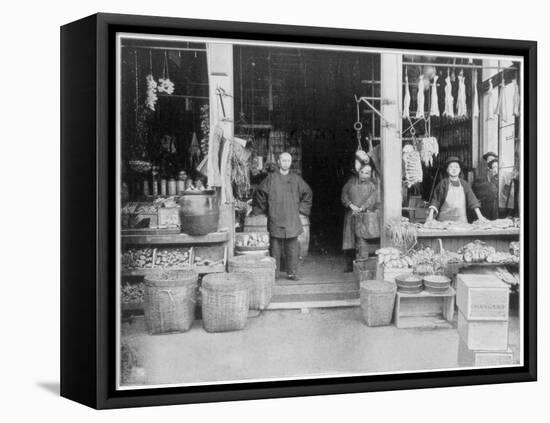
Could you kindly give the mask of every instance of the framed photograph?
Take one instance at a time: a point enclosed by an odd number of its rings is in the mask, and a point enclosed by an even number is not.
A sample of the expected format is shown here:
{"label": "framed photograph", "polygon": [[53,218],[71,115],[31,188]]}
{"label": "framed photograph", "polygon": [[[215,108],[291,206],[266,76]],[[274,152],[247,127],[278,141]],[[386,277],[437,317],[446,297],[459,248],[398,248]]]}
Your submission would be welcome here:
{"label": "framed photograph", "polygon": [[110,408],[528,381],[536,381],[536,222],[536,42],[526,41],[122,15],[97,14],[61,27],[61,270],[61,395],[95,408]]}

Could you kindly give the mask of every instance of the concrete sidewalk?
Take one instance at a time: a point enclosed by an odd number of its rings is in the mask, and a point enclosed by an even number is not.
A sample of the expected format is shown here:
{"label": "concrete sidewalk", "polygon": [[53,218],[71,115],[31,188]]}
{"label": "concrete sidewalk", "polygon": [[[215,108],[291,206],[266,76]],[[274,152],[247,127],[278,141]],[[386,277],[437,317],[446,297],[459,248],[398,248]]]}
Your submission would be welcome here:
{"label": "concrete sidewalk", "polygon": [[[122,324],[122,340],[130,345],[136,353],[138,365],[144,368],[146,384],[169,384],[279,378],[343,374],[458,368],[457,358],[459,337],[456,329],[398,329],[394,326],[368,327],[363,323],[360,307],[345,308],[300,310],[280,310],[264,311],[257,317],[249,319],[245,331],[209,334],[203,329],[201,320],[196,320],[191,330],[185,333],[152,336],[146,333],[143,317],[137,317],[131,322]],[[518,317],[510,317],[510,345],[517,355],[519,340]]]}

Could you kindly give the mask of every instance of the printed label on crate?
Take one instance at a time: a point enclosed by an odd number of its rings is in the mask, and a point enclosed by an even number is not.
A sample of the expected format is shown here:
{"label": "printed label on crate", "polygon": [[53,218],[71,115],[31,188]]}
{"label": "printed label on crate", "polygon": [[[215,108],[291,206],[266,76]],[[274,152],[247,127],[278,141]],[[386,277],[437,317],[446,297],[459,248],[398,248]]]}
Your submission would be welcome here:
{"label": "printed label on crate", "polygon": [[488,291],[489,290],[479,290],[475,289],[470,291],[470,315],[479,318],[487,317],[498,318],[508,318],[508,292],[503,295],[500,293]]}

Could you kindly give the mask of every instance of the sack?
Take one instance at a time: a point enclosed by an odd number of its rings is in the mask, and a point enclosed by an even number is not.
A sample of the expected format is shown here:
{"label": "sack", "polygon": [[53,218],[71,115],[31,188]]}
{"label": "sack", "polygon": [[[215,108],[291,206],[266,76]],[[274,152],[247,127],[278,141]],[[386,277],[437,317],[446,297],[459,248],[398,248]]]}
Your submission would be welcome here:
{"label": "sack", "polygon": [[355,235],[360,238],[369,239],[380,237],[379,210],[374,211],[367,211],[356,214],[353,216],[354,220],[354,225]]}

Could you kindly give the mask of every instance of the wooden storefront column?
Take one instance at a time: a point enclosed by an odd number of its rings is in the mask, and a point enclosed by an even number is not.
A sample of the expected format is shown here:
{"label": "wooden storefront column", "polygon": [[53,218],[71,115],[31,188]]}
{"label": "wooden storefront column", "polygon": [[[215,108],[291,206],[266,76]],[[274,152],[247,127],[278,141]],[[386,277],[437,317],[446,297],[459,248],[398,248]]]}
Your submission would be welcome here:
{"label": "wooden storefront column", "polygon": [[[208,73],[209,83],[210,127],[211,131],[216,125],[222,128],[224,137],[232,142],[234,134],[234,79],[233,56],[233,45],[226,43],[207,43],[207,50]],[[222,168],[226,172],[221,172],[222,184],[221,190],[225,192],[221,194],[220,209],[219,228],[227,229],[229,234],[228,249],[228,257],[233,256],[235,224],[234,202],[231,185],[231,167],[229,161],[227,166]],[[219,94],[221,88],[226,95],[222,96],[223,108]]]}
{"label": "wooden storefront column", "polygon": [[402,195],[401,191],[402,167],[401,117],[402,81],[402,55],[382,52],[381,57],[381,113],[383,117],[381,121],[381,163],[382,185],[382,214],[381,245],[387,247],[390,243],[384,229],[387,223],[393,220],[401,218],[402,208]]}

